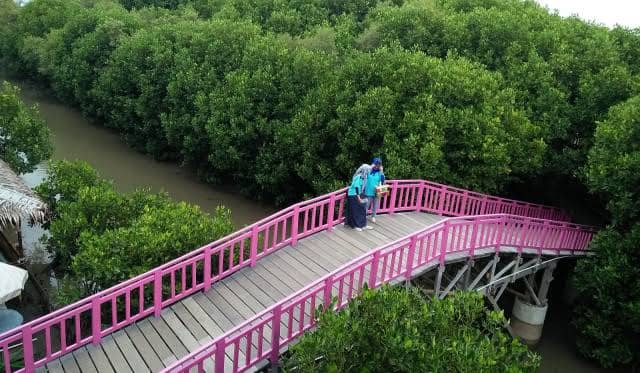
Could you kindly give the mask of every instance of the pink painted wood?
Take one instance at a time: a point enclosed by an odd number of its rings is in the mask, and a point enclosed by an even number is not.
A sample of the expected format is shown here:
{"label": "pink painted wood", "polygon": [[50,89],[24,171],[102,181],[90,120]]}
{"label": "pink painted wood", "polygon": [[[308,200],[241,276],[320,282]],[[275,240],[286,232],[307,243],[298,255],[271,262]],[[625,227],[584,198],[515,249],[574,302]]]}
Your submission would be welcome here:
{"label": "pink painted wood", "polygon": [[[159,316],[162,309],[196,292],[209,289],[211,285],[247,266],[255,265],[256,261],[272,252],[288,245],[295,245],[298,240],[324,230],[328,230],[342,222],[347,188],[295,204],[255,223],[140,275],[53,312],[0,335],[0,358],[9,373],[12,357],[23,356],[24,368],[19,371],[30,371],[89,343],[99,343],[103,337],[150,315]],[[560,209],[490,196],[423,180],[394,180],[389,182],[392,190],[380,201],[380,214],[407,211],[421,211],[450,216],[457,216],[507,213],[558,221],[569,221],[567,214]],[[377,250],[365,265],[370,272],[367,282],[371,287],[403,274],[397,266],[403,255],[398,254],[381,254]],[[567,244],[584,246],[589,239],[568,229],[574,225],[567,224],[564,230],[554,231],[555,222],[548,222],[547,235],[560,234],[553,240]],[[338,286],[348,287],[348,300],[358,292],[352,285],[356,277],[361,285],[365,275],[362,267],[353,273],[354,280]],[[218,347],[231,345],[218,341],[206,350],[208,357],[223,354]],[[35,351],[32,338],[44,341],[43,351]],[[423,260],[432,256],[418,251],[414,257]],[[293,306],[289,304],[281,308],[283,316]],[[288,337],[283,333],[279,343],[289,341]],[[401,263],[405,271],[409,272],[414,268]],[[265,348],[260,359],[271,352]],[[89,325],[89,330],[83,330],[80,325]],[[311,319],[304,327],[314,324]],[[377,273],[380,265],[383,272]],[[205,361],[200,360],[194,367]],[[60,335],[58,340],[51,338]]]}

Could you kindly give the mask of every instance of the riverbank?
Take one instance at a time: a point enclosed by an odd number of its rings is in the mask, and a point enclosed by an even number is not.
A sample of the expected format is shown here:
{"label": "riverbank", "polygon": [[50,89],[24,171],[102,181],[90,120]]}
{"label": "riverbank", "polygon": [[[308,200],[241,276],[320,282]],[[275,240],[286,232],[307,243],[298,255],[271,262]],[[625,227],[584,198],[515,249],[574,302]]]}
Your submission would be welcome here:
{"label": "riverbank", "polygon": [[[218,205],[224,205],[232,211],[232,219],[235,226],[240,227],[256,221],[274,211],[273,207],[243,197],[233,191],[233,186],[212,186],[199,180],[195,174],[173,163],[156,161],[151,157],[137,152],[126,145],[119,135],[103,127],[90,123],[78,110],[68,107],[49,95],[41,92],[40,88],[33,84],[24,82],[13,82],[21,88],[23,100],[30,105],[38,104],[40,112],[50,129],[55,150],[52,159],[57,160],[85,160],[104,177],[113,181],[117,191],[128,192],[141,187],[149,187],[153,191],[166,191],[173,200],[188,202],[200,206],[204,211],[213,212]],[[41,177],[43,174],[25,175],[30,179]]]}

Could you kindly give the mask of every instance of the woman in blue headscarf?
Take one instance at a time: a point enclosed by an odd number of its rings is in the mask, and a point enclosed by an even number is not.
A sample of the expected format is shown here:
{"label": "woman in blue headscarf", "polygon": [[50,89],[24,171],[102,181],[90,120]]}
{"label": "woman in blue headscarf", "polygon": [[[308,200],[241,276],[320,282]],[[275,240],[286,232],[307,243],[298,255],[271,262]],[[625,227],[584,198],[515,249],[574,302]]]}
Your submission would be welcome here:
{"label": "woman in blue headscarf", "polygon": [[362,231],[364,229],[373,229],[373,227],[367,226],[366,215],[366,208],[367,200],[363,197],[365,184],[365,171],[362,171],[353,176],[351,184],[347,192],[347,214],[345,223],[358,231]]}
{"label": "woman in blue headscarf", "polygon": [[371,220],[374,224],[376,221],[376,214],[378,206],[378,201],[379,199],[376,194],[376,187],[383,184],[385,181],[385,177],[383,171],[382,160],[378,157],[374,157],[372,163],[369,173],[365,181],[364,192],[367,199],[367,205],[366,210],[368,211],[371,207]]}

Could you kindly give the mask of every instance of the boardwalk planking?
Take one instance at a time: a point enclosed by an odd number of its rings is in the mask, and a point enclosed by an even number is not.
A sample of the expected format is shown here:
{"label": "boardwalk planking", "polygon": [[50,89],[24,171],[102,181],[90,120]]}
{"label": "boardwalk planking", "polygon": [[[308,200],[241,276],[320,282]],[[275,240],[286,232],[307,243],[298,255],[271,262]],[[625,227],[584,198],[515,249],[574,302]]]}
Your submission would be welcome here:
{"label": "boardwalk planking", "polygon": [[[373,249],[437,222],[444,217],[428,214],[411,212],[377,216],[377,223],[369,223],[375,230],[358,232],[342,225],[335,226],[332,232],[322,232],[299,241],[295,247],[288,246],[269,255],[261,260],[252,268],[247,267],[215,284],[207,293],[199,292],[163,310],[160,318],[150,317],[104,338],[99,346],[89,345],[48,364],[47,370],[53,372],[130,372],[157,371],[254,315],[319,278]],[[272,330],[267,325],[263,334],[264,348],[268,346]],[[232,367],[233,350],[228,349],[225,366]],[[251,342],[253,357],[258,344],[258,336],[254,335]],[[293,314],[294,323],[300,320],[301,314],[297,312]],[[345,278],[344,287],[357,279]],[[241,352],[238,357],[242,362],[246,358]],[[304,310],[305,319],[309,317],[309,311]],[[285,319],[282,325],[286,330],[288,326]],[[240,346],[244,346],[247,341],[243,339]],[[338,284],[332,290],[337,293]]]}

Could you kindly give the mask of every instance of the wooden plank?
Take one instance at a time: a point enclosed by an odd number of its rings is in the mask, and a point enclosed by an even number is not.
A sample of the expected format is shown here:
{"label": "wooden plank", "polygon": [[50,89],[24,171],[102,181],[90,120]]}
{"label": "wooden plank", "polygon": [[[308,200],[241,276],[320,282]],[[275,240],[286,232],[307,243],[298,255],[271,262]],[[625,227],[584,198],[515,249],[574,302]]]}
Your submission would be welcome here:
{"label": "wooden plank", "polygon": [[73,354],[77,363],[79,370],[83,372],[98,372],[88,352],[84,346],[79,349],[73,352]]}
{"label": "wooden plank", "polygon": [[345,263],[350,261],[360,256],[366,252],[371,250],[368,248],[363,250],[354,245],[349,241],[343,238],[336,233],[332,235],[327,237],[324,242],[326,243],[326,255],[335,254],[342,254],[346,257],[342,259]]}
{"label": "wooden plank", "polygon": [[48,372],[53,373],[64,373],[64,370],[60,361],[60,359],[56,359],[46,364],[46,368]]}
{"label": "wooden plank", "polygon": [[169,308],[162,311],[162,317],[168,326],[184,345],[188,351],[192,351],[198,347],[199,345],[198,341],[186,326],[180,320],[176,315],[172,307]]}
{"label": "wooden plank", "polygon": [[134,324],[124,329],[133,345],[140,355],[149,369],[155,373],[165,367],[160,357],[149,343],[136,324]]}
{"label": "wooden plank", "polygon": [[[217,307],[216,303],[223,302],[225,301],[217,292],[209,290],[209,292],[216,301],[215,303],[207,297],[204,293],[199,293],[194,295],[194,299],[200,306],[212,319],[218,327],[219,331],[218,334],[222,334],[233,327],[234,323],[229,319],[228,315],[226,315]],[[215,289],[217,290],[222,284],[216,284]],[[239,323],[243,321],[238,321]]]}
{"label": "wooden plank", "polygon": [[191,297],[185,298],[182,302],[186,309],[190,312],[194,319],[198,321],[204,330],[213,338],[223,333],[223,331],[201,307],[195,300],[193,296]]}
{"label": "wooden plank", "polygon": [[182,302],[178,302],[171,306],[173,309],[175,314],[186,328],[195,338],[198,342],[199,345],[201,345],[208,341],[210,341],[212,338],[207,332],[200,324],[199,322],[195,320],[191,314],[186,308]]}
{"label": "wooden plank", "polygon": [[146,371],[149,369],[133,344],[130,340],[124,330],[120,330],[112,334],[114,340],[130,366],[135,372]]}
{"label": "wooden plank", "polygon": [[183,356],[187,354],[187,348],[176,334],[175,334],[162,317],[157,318],[155,317],[149,317],[148,319],[150,323],[154,328],[157,333],[164,341],[175,357],[179,357]]}
{"label": "wooden plank", "polygon": [[[166,366],[177,360],[175,356],[182,356],[186,354],[186,351],[175,335],[171,336],[170,330],[163,336],[161,336],[151,323],[151,319],[156,317],[151,316],[137,323],[137,326],[163,363]],[[176,352],[172,352],[167,342],[163,338],[163,337],[167,339],[174,339],[174,343],[181,347],[176,349],[177,352],[184,350],[184,354],[177,355]]]}
{"label": "wooden plank", "polygon": [[[243,288],[239,289],[235,282],[225,282],[218,290],[222,299],[215,303],[214,304],[232,320],[235,325],[256,314],[261,306],[255,299],[249,298],[249,294]],[[236,323],[236,312],[242,318]],[[256,304],[255,308],[250,306],[250,305]]]}
{"label": "wooden plank", "polygon": [[401,221],[399,216],[392,215],[392,217],[382,222],[376,224],[377,231],[383,232],[387,238],[384,243],[387,243],[393,241],[406,235],[413,231],[420,230],[417,228],[414,230],[410,229]]}
{"label": "wooden plank", "polygon": [[359,240],[354,237],[343,230],[336,230],[332,232],[332,236],[336,237],[342,240],[349,243],[354,247],[358,249],[362,253],[370,251],[373,244],[369,244],[369,243],[362,240]]}
{"label": "wooden plank", "polygon": [[[402,214],[403,216],[412,221],[418,224],[423,227],[427,227],[442,219],[435,218],[435,219],[432,217],[437,217],[437,215],[433,215],[422,213],[412,213],[408,214]],[[422,217],[424,216],[428,217],[426,218]]]}
{"label": "wooden plank", "polygon": [[283,268],[279,267],[277,261],[273,261],[265,265],[262,269],[266,276],[266,273],[273,276],[277,278],[286,284],[290,288],[291,292],[297,291],[305,286],[311,282],[299,277]]}
{"label": "wooden plank", "polygon": [[94,365],[100,373],[105,372],[109,373],[114,371],[110,363],[101,346],[99,345],[87,344],[86,349],[93,362]]}
{"label": "wooden plank", "polygon": [[273,253],[280,256],[281,256],[283,260],[278,261],[278,265],[282,268],[287,268],[288,271],[294,271],[297,276],[301,276],[308,280],[306,282],[311,282],[326,273],[326,271],[319,267],[308,266],[304,263],[296,259],[291,253],[286,251]]}
{"label": "wooden plank", "polygon": [[[236,281],[250,293],[257,301],[261,303],[263,309],[269,307],[282,298],[281,296],[277,295],[277,290],[267,282],[261,282],[260,280],[253,271],[245,273],[241,273],[244,271],[240,271],[236,277]],[[258,310],[262,312],[262,309]]]}
{"label": "wooden plank", "polygon": [[288,264],[283,254],[276,258],[274,254],[274,258],[264,258],[268,260],[272,259],[269,264],[270,264],[267,268],[269,271],[275,274],[283,273],[287,273],[289,277],[295,280],[295,281],[303,286],[311,282],[318,277],[312,271],[305,267],[301,267],[297,268]]}
{"label": "wooden plank", "polygon": [[337,261],[331,256],[325,256],[309,247],[306,242],[302,241],[299,245],[300,246],[299,253],[300,254],[312,260],[324,268],[328,273],[334,270],[338,267],[343,264],[343,262]]}
{"label": "wooden plank", "polygon": [[68,353],[60,357],[60,361],[65,372],[66,373],[79,373],[80,369],[77,364],[73,355],[73,353]]}
{"label": "wooden plank", "polygon": [[235,297],[239,298],[255,315],[264,309],[264,306],[248,291],[240,284],[233,275],[225,284],[230,292],[229,297],[225,297],[225,299],[229,299],[231,294]]}
{"label": "wooden plank", "polygon": [[[300,263],[300,267],[308,268],[314,272],[318,278],[330,272],[330,270],[310,259],[307,256],[303,255],[299,252],[297,252],[296,255],[290,255],[292,262]],[[298,245],[297,249],[301,249],[299,245]]]}
{"label": "wooden plank", "polygon": [[411,214],[403,213],[398,214],[394,214],[392,217],[392,221],[396,222],[401,223],[407,233],[416,231],[422,229],[427,226],[421,222],[415,220],[411,218]]}
{"label": "wooden plank", "polygon": [[415,213],[410,215],[411,217],[412,218],[426,225],[427,226],[432,225],[446,218],[446,217],[434,214],[426,213]]}
{"label": "wooden plank", "polygon": [[133,372],[130,367],[127,363],[122,353],[119,349],[114,339],[113,338],[113,334],[106,336],[102,338],[101,347],[102,345],[104,351],[115,371],[119,373],[126,372]]}

